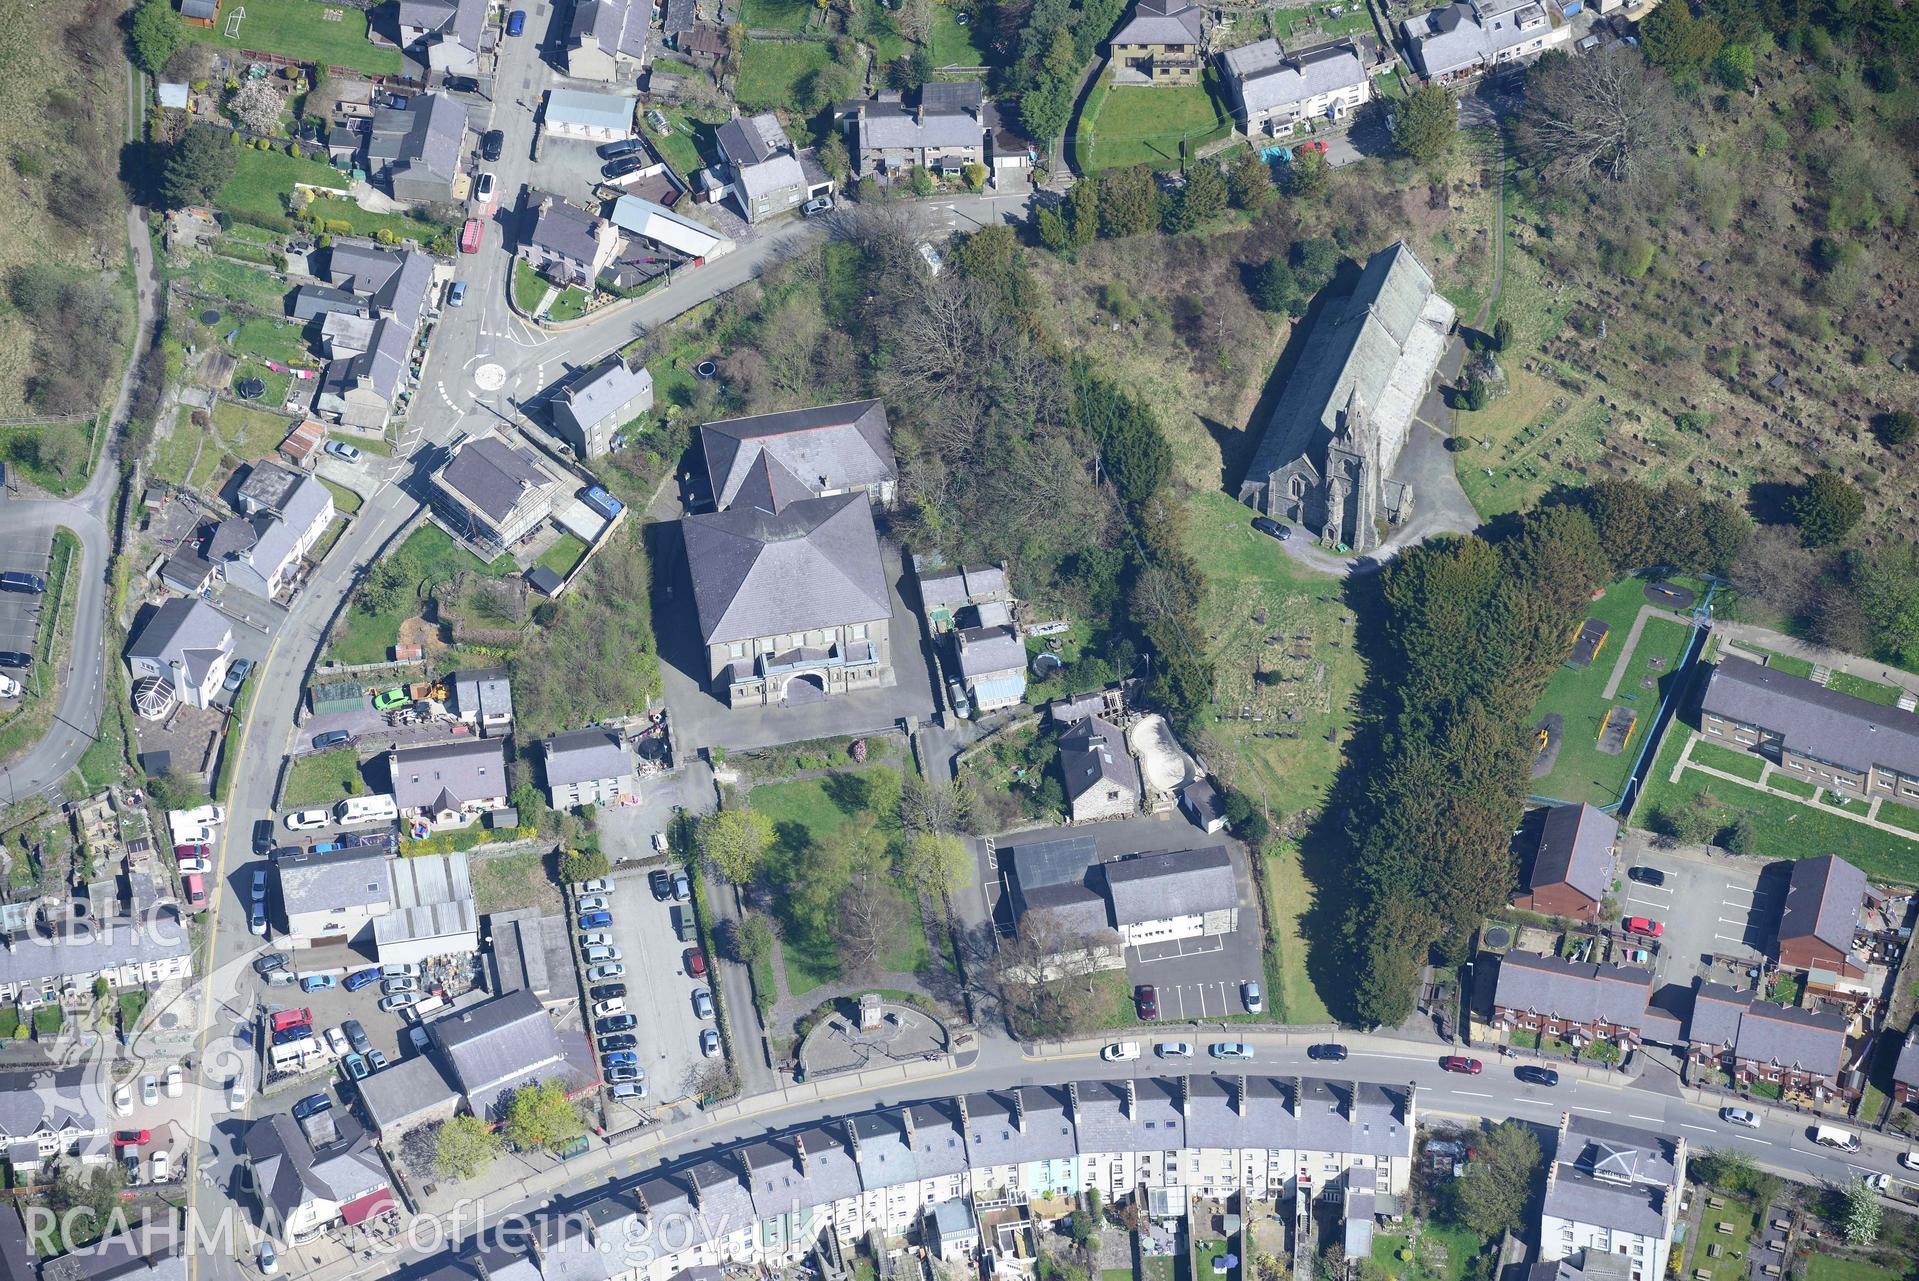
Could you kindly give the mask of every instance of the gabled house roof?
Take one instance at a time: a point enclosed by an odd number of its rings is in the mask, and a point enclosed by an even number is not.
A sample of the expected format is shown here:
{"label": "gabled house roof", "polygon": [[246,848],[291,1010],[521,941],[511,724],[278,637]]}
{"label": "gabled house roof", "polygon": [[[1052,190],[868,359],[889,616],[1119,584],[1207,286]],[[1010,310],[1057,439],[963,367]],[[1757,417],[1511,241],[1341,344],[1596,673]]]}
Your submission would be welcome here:
{"label": "gabled house roof", "polygon": [[1739,1060],[1814,1073],[1829,1078],[1837,1076],[1844,1060],[1846,1021],[1842,1016],[1828,1012],[1780,1006],[1754,999],[1742,1016],[1734,1054]]}
{"label": "gabled house roof", "polygon": [[1543,1209],[1548,1216],[1645,1236],[1664,1237],[1667,1200],[1677,1194],[1677,1145],[1664,1136],[1574,1113],[1566,1113],[1557,1142]]}
{"label": "gabled house roof", "polygon": [[968,680],[1009,672],[1024,672],[1028,654],[1015,626],[1009,625],[961,629],[954,634],[960,672]]}
{"label": "gabled house roof", "polygon": [[652,389],[652,378],[647,368],[630,369],[622,359],[613,358],[568,385],[553,401],[553,413],[566,418],[583,435],[589,427]]}
{"label": "gabled house roof", "polygon": [[275,1112],[250,1123],[243,1132],[243,1143],[260,1197],[270,1202],[283,1220],[313,1201],[322,1200],[342,1205],[390,1187],[379,1158],[372,1153],[363,1128],[352,1117],[341,1114],[333,1119],[338,1141],[317,1152],[288,1112]]}
{"label": "gabled house roof", "polygon": [[1596,904],[1602,901],[1611,887],[1618,821],[1589,804],[1554,806],[1545,817],[1528,889],[1536,892],[1548,886],[1566,885]]}
{"label": "gabled house roof", "polygon": [[1195,45],[1201,42],[1203,35],[1203,18],[1201,10],[1189,0],[1139,0],[1132,15],[1111,38],[1111,45]]}
{"label": "gabled house roof", "polygon": [[608,225],[605,220],[549,194],[541,195],[535,207],[533,222],[527,237],[528,244],[560,258],[590,265],[598,257],[602,238]]}
{"label": "gabled house roof", "polygon": [[[394,799],[401,810],[453,808],[471,802],[506,795],[507,789],[503,739],[460,740],[388,753]],[[456,804],[444,807],[440,802],[448,797]]]}
{"label": "gabled house roof", "polygon": [[1863,903],[1870,889],[1864,872],[1837,856],[1829,855],[1794,862],[1777,937],[1780,948],[1795,940],[1811,938],[1836,950],[1842,957],[1850,955]]}
{"label": "gabled house roof", "polygon": [[1500,1008],[1523,1011],[1584,1024],[1603,1022],[1641,1032],[1652,992],[1653,970],[1639,967],[1576,962],[1531,953],[1509,952],[1499,959],[1494,1005]]}
{"label": "gabled house roof", "polygon": [[621,732],[611,728],[589,728],[555,735],[542,743],[544,773],[549,787],[609,778],[621,778],[634,773],[633,754]]}
{"label": "gabled house roof", "polygon": [[1739,657],[1725,656],[1715,665],[1701,701],[1703,711],[1780,734],[1787,749],[1860,772],[1879,765],[1919,777],[1919,714],[1869,702]]}
{"label": "gabled house roof", "polygon": [[735,506],[723,511],[684,517],[682,529],[702,638],[708,645],[889,619],[892,608],[867,494],[860,491],[822,498],[804,497],[768,506]]}
{"label": "gabled house roof", "polygon": [[1365,59],[1357,43],[1350,38],[1290,54],[1270,38],[1227,51],[1220,60],[1248,115],[1256,115],[1297,104],[1348,87],[1364,84],[1368,78]]}
{"label": "gabled house roof", "polygon": [[466,125],[465,104],[445,94],[429,93],[413,96],[402,107],[377,107],[373,115],[367,146],[369,160],[377,170],[389,167],[404,171],[417,169],[449,184],[457,174]]}
{"label": "gabled house roof", "polygon": [[548,90],[544,116],[547,127],[574,127],[630,134],[637,99],[609,93],[567,89]]}
{"label": "gabled house roof", "polygon": [[1118,728],[1095,714],[1071,724],[1061,735],[1058,742],[1059,756],[1069,802],[1103,786],[1119,787],[1136,795],[1140,789],[1138,768],[1125,747],[1123,735]]}
{"label": "gabled house roof", "polygon": [[510,515],[529,490],[545,488],[555,483],[554,478],[540,466],[534,456],[497,437],[487,436],[468,440],[443,467],[436,478],[441,485],[488,519],[497,523]]}
{"label": "gabled house roof", "polygon": [[323,852],[305,852],[281,855],[273,864],[286,914],[291,917],[307,913],[390,904],[392,895],[392,879],[386,851],[376,845]]}
{"label": "gabled house roof", "polygon": [[1907,1035],[1898,1055],[1893,1074],[1894,1081],[1914,1089],[1919,1089],[1919,1038],[1909,1028]]}
{"label": "gabled house roof", "polygon": [[746,166],[765,162],[781,152],[791,150],[791,143],[775,116],[769,112],[749,117],[736,117],[720,125],[715,131],[715,141],[726,161],[735,166]]}
{"label": "gabled house roof", "polygon": [[733,506],[754,465],[763,457],[779,465],[811,493],[860,488],[896,479],[886,411],[882,400],[866,400],[711,422],[701,427],[701,442],[716,507]]}
{"label": "gabled house roof", "polygon": [[600,48],[636,60],[644,58],[652,6],[648,0],[580,0],[574,10],[570,35],[576,46],[589,34]]}
{"label": "gabled house roof", "polygon": [[1230,856],[1223,845],[1201,849],[1140,855],[1103,864],[1115,921],[1120,926],[1234,909],[1239,904],[1238,888]]}
{"label": "gabled house roof", "polygon": [[434,1021],[428,1028],[443,1057],[452,1081],[479,1117],[488,1118],[503,1096],[512,1090],[563,1075],[571,1085],[573,1073],[551,1017],[536,994],[522,988]]}
{"label": "gabled house roof", "polygon": [[232,648],[230,621],[211,605],[197,598],[172,598],[160,605],[127,647],[128,658],[151,660],[164,670],[177,662],[185,669],[191,682],[197,685],[201,674]]}

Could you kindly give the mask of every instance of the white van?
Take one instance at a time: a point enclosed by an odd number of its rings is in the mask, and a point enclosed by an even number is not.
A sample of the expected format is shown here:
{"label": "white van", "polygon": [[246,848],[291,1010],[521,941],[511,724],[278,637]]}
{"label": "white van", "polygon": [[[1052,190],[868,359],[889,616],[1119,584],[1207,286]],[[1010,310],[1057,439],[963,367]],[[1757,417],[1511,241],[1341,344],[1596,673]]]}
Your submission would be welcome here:
{"label": "white van", "polygon": [[1857,1152],[1860,1147],[1860,1141],[1857,1135],[1836,1127],[1824,1125],[1814,1126],[1812,1138],[1819,1144],[1849,1152]]}
{"label": "white van", "polygon": [[347,798],[339,802],[334,808],[335,821],[343,826],[388,822],[395,822],[400,816],[393,797],[386,795]]}

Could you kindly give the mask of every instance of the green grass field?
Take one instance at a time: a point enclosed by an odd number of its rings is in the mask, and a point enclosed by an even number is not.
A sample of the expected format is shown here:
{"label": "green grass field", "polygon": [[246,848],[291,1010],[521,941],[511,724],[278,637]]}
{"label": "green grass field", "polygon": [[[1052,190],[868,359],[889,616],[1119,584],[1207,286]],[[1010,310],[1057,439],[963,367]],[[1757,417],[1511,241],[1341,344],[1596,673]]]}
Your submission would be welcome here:
{"label": "green grass field", "polygon": [[1483,1246],[1482,1240],[1467,1228],[1428,1221],[1415,1238],[1409,1235],[1381,1233],[1375,1235],[1372,1258],[1394,1281],[1462,1281],[1471,1263]]}
{"label": "green grass field", "polygon": [[[772,859],[775,877],[804,875],[803,865],[811,847],[846,825],[852,817],[844,796],[836,799],[835,790],[845,778],[876,780],[889,775],[897,787],[897,771],[882,766],[822,777],[754,787],[750,799],[751,807],[773,821],[777,843]],[[840,978],[836,941],[829,932],[819,933],[783,913],[782,950],[790,993],[798,996]],[[905,916],[906,922],[892,948],[880,955],[877,964],[882,971],[917,972],[930,963],[916,905],[907,902]],[[878,830],[878,839],[890,839],[895,822],[890,817]]]}
{"label": "green grass field", "polygon": [[1298,923],[1312,905],[1312,888],[1302,873],[1298,851],[1276,843],[1274,851],[1264,857],[1263,873],[1265,882],[1268,918],[1272,925],[1271,937],[1266,940],[1269,982],[1274,1000],[1270,1016],[1274,1021],[1298,1024],[1322,1024],[1334,1021],[1310,978],[1307,967],[1307,945]]}
{"label": "green grass field", "polygon": [[[1736,1281],[1745,1276],[1748,1263],[1746,1252],[1752,1233],[1757,1225],[1757,1215],[1751,1204],[1743,1200],[1726,1198],[1726,1204],[1717,1208],[1707,1206],[1704,1210],[1700,1230],[1691,1245],[1690,1269],[1707,1271],[1713,1281]],[[1722,1247],[1717,1255],[1709,1254],[1709,1246]],[[1727,1230],[1721,1230],[1720,1223],[1727,1225]]]}
{"label": "green grass field", "polygon": [[403,214],[377,213],[363,209],[351,200],[322,197],[315,199],[310,208],[328,220],[348,222],[353,235],[373,238],[383,230],[390,232],[396,241],[414,240],[424,245],[438,237],[452,234],[453,226]]}
{"label": "green grass field", "polygon": [[368,41],[366,12],[357,8],[327,6],[314,0],[246,0],[235,38],[227,38],[231,17],[243,8],[237,3],[223,6],[215,26],[206,28],[182,24],[181,29],[188,39],[233,51],[243,50],[275,54],[292,59],[342,67],[370,75],[399,75],[404,67],[398,49],[375,46]]}
{"label": "green grass field", "polygon": [[1807,1281],[1897,1281],[1901,1274],[1894,1270],[1874,1264],[1866,1260],[1842,1258],[1827,1254],[1811,1253],[1805,1263]]}
{"label": "green grass field", "polygon": [[816,11],[816,6],[806,0],[744,0],[741,11],[743,20],[750,29],[763,29],[796,32],[804,30]]}
{"label": "green grass field", "polygon": [[538,562],[563,577],[572,570],[586,550],[587,544],[573,533],[565,533],[540,557]]}
{"label": "green grass field", "polygon": [[687,112],[661,109],[661,114],[672,128],[665,135],[655,131],[650,121],[645,121],[646,113],[642,113],[644,133],[658,154],[672,169],[683,177],[687,177],[707,165],[709,156],[714,154],[711,140],[712,122],[702,120]]}
{"label": "green grass field", "polygon": [[261,268],[211,256],[198,256],[189,265],[185,274],[190,287],[213,298],[239,304],[269,315],[283,315],[289,286],[283,281]]}
{"label": "green grass field", "polygon": [[342,798],[365,790],[364,786],[355,789],[354,784],[361,781],[357,750],[348,748],[296,757],[289,769],[280,804],[287,807],[329,804]]}
{"label": "green grass field", "polygon": [[344,514],[352,514],[358,511],[363,504],[363,499],[356,492],[336,483],[322,478],[321,482],[331,494],[337,511]]}
{"label": "green grass field", "polygon": [[386,660],[390,648],[397,642],[400,625],[418,613],[426,590],[462,572],[483,571],[496,575],[511,573],[516,568],[511,557],[503,555],[488,565],[458,545],[437,525],[423,524],[386,560],[399,569],[406,585],[390,608],[369,614],[356,603],[346,612],[326,654],[327,661],[351,665]]}
{"label": "green grass field", "polygon": [[[225,461],[248,462],[270,456],[294,423],[290,417],[219,400],[211,410],[211,431],[200,430],[183,418],[176,426],[171,437],[162,444],[155,466],[155,474],[200,488],[214,486],[225,472]],[[266,369],[243,362],[244,370],[268,376]]]}
{"label": "green grass field", "polygon": [[[1603,697],[1640,609],[1645,605],[1644,580],[1633,578],[1614,584],[1578,618],[1568,624],[1567,648],[1587,617],[1609,624],[1610,632],[1588,668],[1562,667],[1551,679],[1534,712],[1535,720],[1557,712],[1563,719],[1562,741],[1551,773],[1532,782],[1535,795],[1605,806],[1618,800],[1663,697],[1669,689],[1689,635],[1689,628],[1665,618],[1648,618],[1628,662],[1628,668],[1612,700]],[[1600,729],[1609,712],[1615,717],[1631,714],[1637,719],[1627,743],[1617,756],[1598,751]]]}
{"label": "green grass field", "polygon": [[[1667,781],[1685,738],[1685,727],[1676,720],[1664,739],[1630,815],[1630,824],[1644,829],[1655,810],[1680,811],[1692,805],[1697,796],[1710,795],[1712,820],[1723,828],[1743,813],[1753,821],[1757,842],[1754,854],[1767,859],[1801,859],[1831,853],[1847,859],[1877,881],[1919,884],[1919,843],[1846,817],[1835,811],[1690,770],[1684,771],[1676,783]],[[1782,778],[1776,770],[1767,786],[1780,787],[1800,780]],[[1864,815],[1864,803],[1854,802],[1852,811]]]}
{"label": "green grass field", "polygon": [[735,96],[743,111],[765,111],[789,106],[796,100],[798,83],[810,73],[824,67],[831,59],[831,51],[827,43],[818,40],[790,41],[750,41],[742,55]]}
{"label": "green grass field", "polygon": [[1885,706],[1895,706],[1903,692],[1896,687],[1863,678],[1844,672],[1834,671],[1827,682],[1827,689]]}
{"label": "green grass field", "polygon": [[1702,739],[1694,744],[1688,760],[1757,783],[1767,764],[1763,759],[1748,752],[1732,750],[1711,741]]}
{"label": "green grass field", "polygon": [[958,10],[948,3],[932,4],[932,19],[929,38],[930,54],[935,67],[963,67],[990,66],[993,61],[989,31],[976,20],[963,25],[957,21]]}
{"label": "green grass field", "polygon": [[[1298,9],[1278,9],[1271,14],[1274,35],[1290,49],[1295,45],[1305,48],[1346,35],[1372,32],[1372,22],[1365,6],[1349,1],[1343,5],[1317,4]],[[1344,11],[1336,16],[1330,12],[1333,7],[1341,7]]]}
{"label": "green grass field", "polygon": [[1081,161],[1090,172],[1144,164],[1157,169],[1176,168],[1181,162],[1181,141],[1196,147],[1225,136],[1231,123],[1207,85],[1176,86],[1106,85],[1103,81],[1090,98],[1077,137]]}
{"label": "green grass field", "polygon": [[347,176],[325,163],[276,151],[243,148],[238,151],[235,171],[216,198],[217,207],[239,219],[264,219],[266,227],[282,226],[288,215],[286,200],[298,182],[343,191],[349,186]]}

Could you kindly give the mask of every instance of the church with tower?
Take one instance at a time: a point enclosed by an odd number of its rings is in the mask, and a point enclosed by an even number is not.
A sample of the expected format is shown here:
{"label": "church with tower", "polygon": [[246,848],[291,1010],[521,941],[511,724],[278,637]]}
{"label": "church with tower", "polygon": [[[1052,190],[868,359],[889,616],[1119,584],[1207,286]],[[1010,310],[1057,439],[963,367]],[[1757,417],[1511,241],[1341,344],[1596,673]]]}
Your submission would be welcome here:
{"label": "church with tower", "polygon": [[1414,496],[1410,486],[1392,477],[1415,417],[1433,381],[1457,319],[1454,307],[1437,292],[1431,275],[1402,241],[1371,256],[1351,294],[1327,302],[1275,407],[1239,491],[1239,499],[1272,518],[1301,525],[1328,547],[1367,553],[1380,543],[1383,529],[1410,517]]}

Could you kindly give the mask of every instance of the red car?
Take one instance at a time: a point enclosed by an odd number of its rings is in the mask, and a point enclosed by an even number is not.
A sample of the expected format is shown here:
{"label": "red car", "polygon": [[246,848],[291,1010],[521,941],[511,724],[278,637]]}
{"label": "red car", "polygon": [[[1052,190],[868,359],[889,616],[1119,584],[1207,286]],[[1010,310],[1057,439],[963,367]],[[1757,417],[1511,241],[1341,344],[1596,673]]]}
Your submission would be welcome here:
{"label": "red car", "polygon": [[1159,1016],[1156,987],[1150,985],[1138,985],[1134,992],[1137,1015],[1141,1020],[1156,1020]]}
{"label": "red car", "polygon": [[683,955],[683,963],[687,974],[696,978],[703,977],[708,973],[705,958],[699,948],[687,948]]}
{"label": "red car", "polygon": [[177,845],[174,849],[177,860],[185,860],[193,858],[210,858],[210,846],[202,843]]}
{"label": "red car", "polygon": [[1306,147],[1314,151],[1322,153],[1326,152],[1328,148],[1328,144],[1323,140],[1314,140],[1305,144]]}
{"label": "red car", "polygon": [[1627,933],[1649,937],[1659,937],[1663,935],[1663,923],[1643,917],[1631,917],[1624,920],[1623,927]]}
{"label": "red car", "polygon": [[116,1132],[114,1142],[116,1146],[127,1147],[143,1146],[151,1141],[150,1131],[145,1129],[139,1130],[124,1130]]}
{"label": "red car", "polygon": [[202,909],[207,906],[208,900],[203,878],[197,874],[188,874],[183,877],[183,883],[190,907],[194,909]]}
{"label": "red car", "polygon": [[1481,1060],[1460,1056],[1445,1056],[1440,1061],[1440,1065],[1445,1071],[1478,1076],[1484,1069]]}
{"label": "red car", "polygon": [[278,1032],[296,1026],[312,1024],[311,1009],[299,1008],[275,1012],[271,1017],[271,1031]]}

